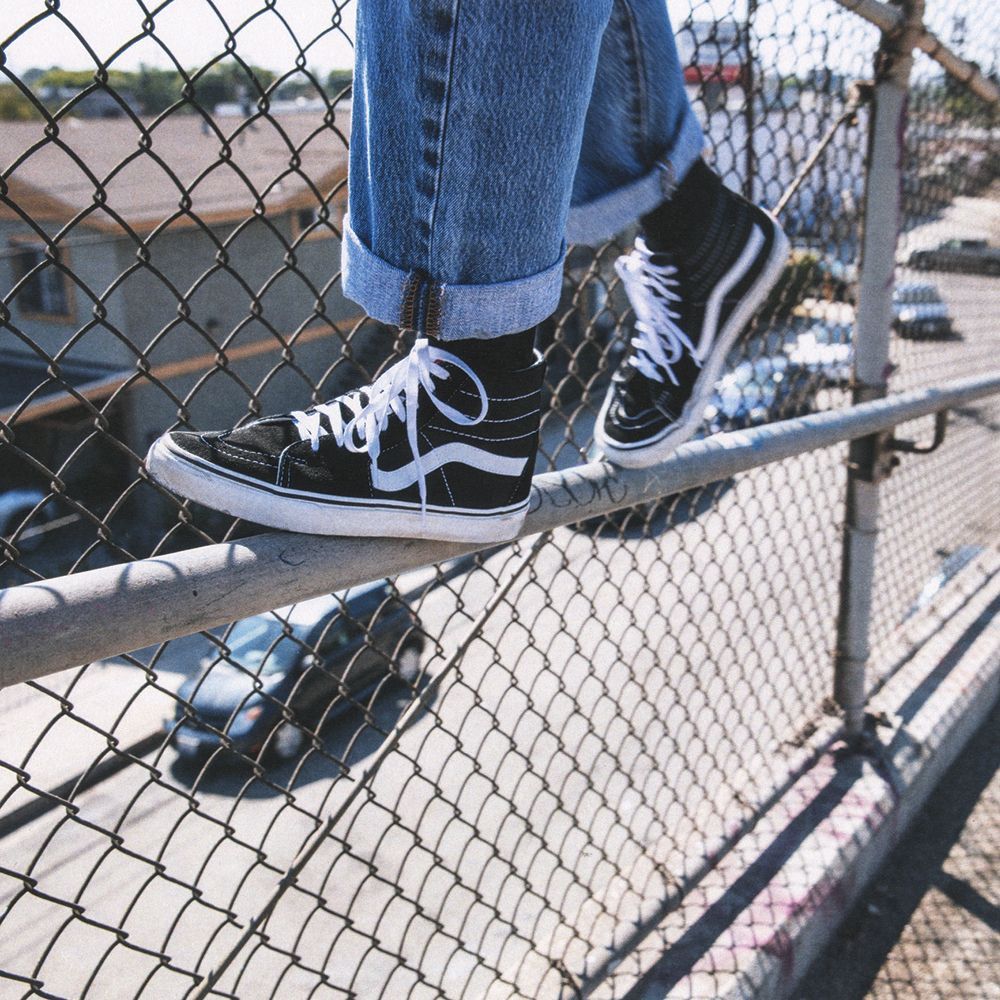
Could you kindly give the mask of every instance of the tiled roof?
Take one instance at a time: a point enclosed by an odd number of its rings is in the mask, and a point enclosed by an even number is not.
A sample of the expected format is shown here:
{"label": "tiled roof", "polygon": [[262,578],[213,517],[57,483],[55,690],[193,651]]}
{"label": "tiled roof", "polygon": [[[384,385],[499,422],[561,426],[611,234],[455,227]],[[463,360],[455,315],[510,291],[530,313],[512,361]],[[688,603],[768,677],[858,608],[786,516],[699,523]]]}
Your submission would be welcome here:
{"label": "tiled roof", "polygon": [[0,350],[0,419],[8,420],[13,412],[27,401],[35,403],[55,395],[66,397],[63,405],[75,401],[67,394],[67,387],[82,389],[100,384],[118,373],[115,369],[90,363],[62,359],[57,366],[51,366],[39,357],[4,350]]}
{"label": "tiled roof", "polygon": [[172,114],[153,126],[152,120],[142,120],[146,133],[131,118],[62,120],[57,136],[47,137],[44,122],[0,122],[0,175],[8,187],[6,196],[0,184],[0,219],[18,217],[14,205],[38,220],[66,221],[90,210],[82,224],[102,230],[120,230],[120,219],[138,231],[148,231],[176,216],[175,225],[194,225],[192,214],[209,223],[247,218],[261,203],[269,214],[299,207],[319,207],[318,190],[325,199],[336,189],[335,202],[344,199],[350,112],[344,109],[330,126],[317,111],[301,111],[257,119],[250,128],[240,118],[214,118],[217,132],[207,128],[198,114]]}

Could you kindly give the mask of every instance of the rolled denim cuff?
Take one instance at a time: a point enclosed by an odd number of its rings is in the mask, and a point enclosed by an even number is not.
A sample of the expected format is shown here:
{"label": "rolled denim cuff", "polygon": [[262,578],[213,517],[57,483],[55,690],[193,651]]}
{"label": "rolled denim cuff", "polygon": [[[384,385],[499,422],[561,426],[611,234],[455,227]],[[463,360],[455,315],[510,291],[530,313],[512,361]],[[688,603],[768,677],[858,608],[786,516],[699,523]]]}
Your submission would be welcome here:
{"label": "rolled denim cuff", "polygon": [[488,339],[531,328],[549,317],[557,308],[561,293],[565,246],[556,262],[538,273],[519,279],[494,283],[470,285],[439,283],[389,264],[365,246],[351,227],[348,215],[343,222],[342,260],[342,286],[344,295],[360,305],[371,317],[387,324],[406,327],[414,325],[407,304],[416,283],[426,283],[423,293],[434,303],[417,331],[443,341],[471,338]]}
{"label": "rolled denim cuff", "polygon": [[672,195],[677,185],[701,154],[704,142],[703,132],[695,114],[689,109],[670,151],[663,155],[647,174],[589,202],[570,207],[566,229],[567,242],[594,246],[609,240]]}

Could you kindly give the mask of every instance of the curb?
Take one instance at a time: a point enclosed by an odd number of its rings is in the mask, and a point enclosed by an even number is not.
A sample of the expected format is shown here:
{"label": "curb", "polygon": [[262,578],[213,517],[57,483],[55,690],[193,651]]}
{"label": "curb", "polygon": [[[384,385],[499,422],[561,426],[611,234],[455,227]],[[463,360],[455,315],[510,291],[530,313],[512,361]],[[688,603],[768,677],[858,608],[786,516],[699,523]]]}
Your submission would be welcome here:
{"label": "curb", "polygon": [[937,782],[989,714],[1000,693],[1000,574],[993,574],[871,700],[872,730],[867,754],[848,754],[841,746],[827,750],[746,835],[592,995],[639,1000],[787,1000],[925,802]]}

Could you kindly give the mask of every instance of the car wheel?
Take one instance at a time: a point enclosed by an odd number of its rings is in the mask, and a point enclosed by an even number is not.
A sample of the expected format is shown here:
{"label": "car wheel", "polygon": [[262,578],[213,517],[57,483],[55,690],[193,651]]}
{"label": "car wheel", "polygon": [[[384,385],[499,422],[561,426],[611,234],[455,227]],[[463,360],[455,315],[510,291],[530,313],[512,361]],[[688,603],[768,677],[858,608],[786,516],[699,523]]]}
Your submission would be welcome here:
{"label": "car wheel", "polygon": [[273,733],[270,742],[270,748],[275,758],[282,761],[287,761],[297,756],[304,743],[304,733],[291,722],[283,721]]}
{"label": "car wheel", "polygon": [[397,663],[398,674],[403,681],[412,684],[419,678],[421,663],[421,648],[415,644],[410,644],[400,652]]}

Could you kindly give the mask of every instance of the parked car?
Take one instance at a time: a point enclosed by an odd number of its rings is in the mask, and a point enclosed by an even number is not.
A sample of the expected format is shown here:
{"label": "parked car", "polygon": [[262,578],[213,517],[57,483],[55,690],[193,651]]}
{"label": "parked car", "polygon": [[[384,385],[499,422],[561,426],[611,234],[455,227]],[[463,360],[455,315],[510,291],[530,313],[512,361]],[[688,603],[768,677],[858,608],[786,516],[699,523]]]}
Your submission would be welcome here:
{"label": "parked car", "polygon": [[44,525],[51,521],[55,512],[54,502],[44,503],[47,494],[35,489],[21,488],[0,492],[0,538],[9,539],[25,519],[39,504],[43,504],[26,529],[18,537],[14,543],[21,552],[33,552],[40,546],[44,537]]}
{"label": "parked car", "polygon": [[940,243],[937,247],[914,250],[907,261],[909,267],[924,270],[949,270],[1000,276],[1000,248],[990,246],[986,240],[976,239],[950,239]]}
{"label": "parked car", "polygon": [[709,433],[746,428],[814,412],[817,380],[813,371],[785,356],[768,356],[741,362],[719,380],[711,401],[704,414]]}
{"label": "parked car", "polygon": [[789,361],[816,376],[816,381],[833,387],[842,388],[849,386],[852,377],[853,355],[853,325],[849,322],[829,322],[822,319],[810,317],[796,317],[789,332],[789,341],[785,344],[784,351]]}
{"label": "parked car", "polygon": [[[283,717],[282,706],[287,706],[298,721],[308,724],[321,720],[344,689],[356,696],[391,672],[411,680],[418,674],[423,642],[413,613],[381,582],[295,604],[237,622],[225,640],[226,650],[203,657],[198,673],[181,685],[175,717],[164,722],[168,737],[181,756],[197,758],[220,746],[225,732],[233,749],[252,757],[260,753],[281,760],[294,758],[307,739],[301,727]],[[195,716],[189,716],[184,703],[191,705]]]}
{"label": "parked car", "polygon": [[935,285],[928,283],[901,283],[893,291],[893,327],[901,336],[914,338],[923,337],[945,338],[952,335],[953,329],[947,306],[942,300]]}

